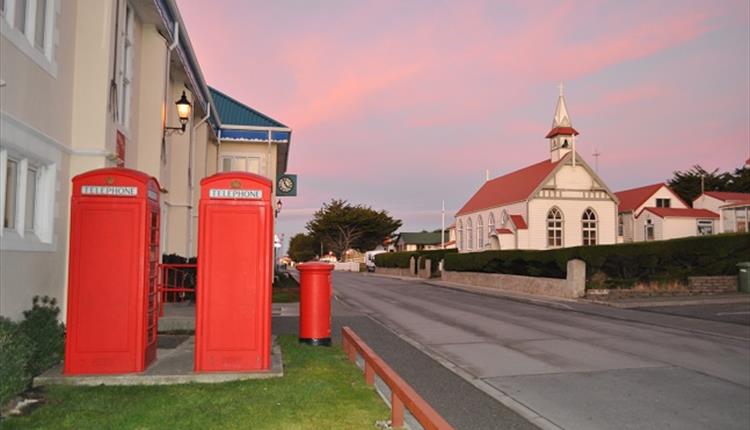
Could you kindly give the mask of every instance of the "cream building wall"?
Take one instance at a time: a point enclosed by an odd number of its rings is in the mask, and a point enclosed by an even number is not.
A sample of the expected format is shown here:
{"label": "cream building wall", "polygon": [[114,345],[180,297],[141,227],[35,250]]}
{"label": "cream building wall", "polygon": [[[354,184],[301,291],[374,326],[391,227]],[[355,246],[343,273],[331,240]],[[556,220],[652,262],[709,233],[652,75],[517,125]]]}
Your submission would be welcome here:
{"label": "cream building wall", "polygon": [[[66,277],[67,209],[69,160],[74,151],[71,142],[71,101],[74,65],[73,57],[77,9],[76,3],[51,0],[47,2],[44,43],[42,47],[36,47],[33,42],[13,25],[10,13],[0,17],[0,147],[0,215],[4,215],[7,201],[6,188],[8,161],[17,161],[19,168],[17,200],[23,200],[21,194],[26,193],[25,182],[29,181],[28,167],[37,168],[34,219],[30,225],[7,229],[0,226],[0,315],[18,319],[22,311],[31,307],[32,296],[46,294],[63,302],[64,287],[60,280]],[[17,223],[26,217],[26,205],[16,205]],[[12,2],[5,0],[6,13]]]}
{"label": "cream building wall", "polygon": [[696,198],[693,202],[693,207],[700,209],[706,209],[714,212],[718,214],[720,213],[720,207],[728,203],[711,196],[703,194]]}
{"label": "cream building wall", "polygon": [[634,220],[634,238],[636,242],[645,241],[645,227],[650,222],[654,227],[654,240],[661,240],[664,236],[664,219],[657,216],[649,212],[643,212],[643,214]]}

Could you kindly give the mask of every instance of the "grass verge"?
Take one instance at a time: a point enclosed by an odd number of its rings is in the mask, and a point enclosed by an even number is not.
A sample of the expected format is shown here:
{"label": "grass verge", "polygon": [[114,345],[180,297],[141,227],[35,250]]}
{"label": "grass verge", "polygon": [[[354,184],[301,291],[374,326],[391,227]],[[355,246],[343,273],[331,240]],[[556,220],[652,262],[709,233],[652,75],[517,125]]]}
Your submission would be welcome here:
{"label": "grass verge", "polygon": [[3,429],[286,429],[292,430],[313,429],[373,429],[377,420],[388,419],[388,409],[372,388],[367,386],[359,369],[347,361],[340,347],[323,348],[300,345],[294,336],[280,336],[278,340],[283,350],[285,377],[278,379],[242,381],[217,384],[194,384],[163,386],[101,387],[82,387],[50,386],[46,391],[47,403],[27,416],[9,418],[0,425]]}

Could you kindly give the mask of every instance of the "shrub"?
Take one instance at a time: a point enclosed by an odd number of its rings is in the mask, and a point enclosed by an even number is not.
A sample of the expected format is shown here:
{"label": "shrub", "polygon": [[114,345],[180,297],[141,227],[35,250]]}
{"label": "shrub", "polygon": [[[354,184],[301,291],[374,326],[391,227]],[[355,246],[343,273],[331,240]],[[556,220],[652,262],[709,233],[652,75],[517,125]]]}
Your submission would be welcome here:
{"label": "shrub", "polygon": [[24,311],[24,319],[19,325],[18,330],[31,341],[32,347],[31,356],[27,367],[30,374],[36,376],[61,361],[64,354],[64,344],[65,334],[64,325],[58,321],[60,310],[54,298],[34,296],[31,310]]}
{"label": "shrub", "polygon": [[0,316],[0,405],[4,404],[28,386],[31,378],[27,365],[32,355],[32,343],[24,333],[19,330],[18,324],[13,322],[6,318]]}
{"label": "shrub", "polygon": [[417,256],[417,252],[408,251],[406,252],[394,252],[382,253],[375,256],[375,263],[377,267],[390,268],[410,268],[410,260],[412,256]]}
{"label": "shrub", "polygon": [[663,241],[567,248],[542,251],[520,250],[496,251],[445,255],[445,270],[496,273],[565,278],[567,261],[578,258],[586,262],[588,288],[603,288],[629,287],[639,282],[649,282],[686,281],[689,276],[736,275],[738,262],[750,261],[750,234],[730,234],[710,236],[685,238]]}

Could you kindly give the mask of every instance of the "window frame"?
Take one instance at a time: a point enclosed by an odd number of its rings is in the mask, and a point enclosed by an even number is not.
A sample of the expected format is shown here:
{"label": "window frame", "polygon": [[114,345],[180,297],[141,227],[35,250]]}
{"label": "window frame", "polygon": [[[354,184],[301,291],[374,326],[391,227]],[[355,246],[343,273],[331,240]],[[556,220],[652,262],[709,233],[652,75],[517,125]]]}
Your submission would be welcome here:
{"label": "window frame", "polygon": [[475,229],[476,233],[476,241],[477,249],[482,250],[484,247],[484,232],[483,219],[481,215],[478,215]]}
{"label": "window frame", "polygon": [[598,217],[594,209],[589,207],[583,213],[581,219],[582,246],[594,246],[598,245]]}
{"label": "window frame", "polygon": [[40,48],[36,43],[37,25],[36,21],[38,0],[26,0],[26,7],[23,31],[15,25],[16,8],[18,0],[5,0],[5,10],[0,16],[0,33],[18,49],[53,77],[57,77],[57,64],[54,58],[54,49],[55,41],[54,33],[57,16],[60,12],[61,0],[46,0],[43,27],[44,40]]}
{"label": "window frame", "polygon": [[472,218],[467,218],[467,223],[466,227],[468,243],[467,244],[467,250],[472,250],[474,249],[473,232],[473,223],[471,219]]}
{"label": "window frame", "polygon": [[[696,221],[696,232],[698,236],[714,235],[714,222],[711,220],[702,220],[700,219]],[[704,232],[701,228],[706,226],[707,226],[709,227],[710,231],[706,232]]]}
{"label": "window frame", "polygon": [[670,208],[671,206],[671,198],[656,198],[656,207],[659,208]]}
{"label": "window frame", "polygon": [[117,124],[125,136],[130,129],[132,98],[133,93],[132,89],[134,77],[135,45],[134,35],[135,15],[135,11],[129,2],[124,2],[122,24],[120,27],[120,34],[116,34],[117,40],[117,54],[118,58],[117,83],[118,84],[117,91]]}
{"label": "window frame", "polygon": [[[221,172],[234,171],[239,171],[257,174],[262,176],[266,176],[264,161],[264,157],[260,154],[225,153],[225,154],[220,155],[220,162]],[[258,171],[254,172],[247,170],[247,159],[254,159],[258,160]],[[245,160],[246,170],[237,170],[233,169],[235,160],[241,159]],[[227,158],[231,160],[230,170],[224,170],[224,163]]]}
{"label": "window frame", "polygon": [[459,219],[457,223],[456,234],[457,232],[457,247],[459,251],[464,249],[463,242],[463,224],[461,220]]}
{"label": "window frame", "polygon": [[[546,219],[546,232],[547,230],[546,240],[547,248],[560,248],[564,247],[564,216],[561,210],[557,206],[553,206],[547,213]],[[550,217],[554,212],[560,216],[558,217]],[[552,226],[551,223],[557,224]]]}

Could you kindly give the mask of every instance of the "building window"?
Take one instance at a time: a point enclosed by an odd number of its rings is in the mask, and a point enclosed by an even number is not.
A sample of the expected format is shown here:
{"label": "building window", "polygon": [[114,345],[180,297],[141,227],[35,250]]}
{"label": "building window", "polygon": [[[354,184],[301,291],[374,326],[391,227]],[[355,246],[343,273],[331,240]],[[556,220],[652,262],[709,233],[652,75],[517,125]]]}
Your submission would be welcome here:
{"label": "building window", "polygon": [[563,219],[562,212],[556,207],[550,210],[547,215],[547,246],[551,248],[556,247],[563,247]]}
{"label": "building window", "polygon": [[649,218],[647,221],[647,223],[645,226],[645,240],[648,241],[652,241],[655,239],[654,230],[654,226]]}
{"label": "building window", "polygon": [[671,207],[670,202],[671,199],[667,198],[657,198],[656,201],[656,207],[663,208],[669,208]]}
{"label": "building window", "polygon": [[618,236],[624,236],[624,219],[623,215],[618,215]]}
{"label": "building window", "polygon": [[230,171],[239,171],[257,174],[261,174],[261,159],[258,157],[251,157],[239,155],[235,155],[231,156],[226,156],[222,157],[222,161],[221,168],[223,172]]}
{"label": "building window", "polygon": [[51,75],[56,76],[56,66],[53,62],[53,56],[52,52],[55,9],[56,4],[55,0],[0,0],[0,14],[4,16],[7,26],[3,26],[2,32],[4,37]]}
{"label": "building window", "polygon": [[477,249],[483,249],[484,245],[484,233],[483,220],[481,216],[478,216],[477,221],[476,229],[476,233]]}
{"label": "building window", "polygon": [[471,251],[474,247],[473,240],[473,226],[471,218],[467,218],[466,234],[468,243],[467,244],[467,249]]}
{"label": "building window", "polygon": [[705,235],[712,235],[713,233],[713,221],[709,220],[698,220],[697,223],[697,233],[702,236]]}
{"label": "building window", "polygon": [[118,63],[118,77],[119,81],[118,96],[118,122],[126,131],[129,127],[133,72],[133,63],[134,45],[133,26],[134,14],[130,5],[126,3],[125,8],[124,21],[121,27],[122,33],[118,35],[119,41],[118,55],[120,56]]}
{"label": "building window", "polygon": [[488,237],[491,237],[492,235],[495,231],[495,218],[493,213],[490,213],[488,219]]}
{"label": "building window", "polygon": [[3,224],[3,228],[8,229],[15,229],[16,225],[16,214],[18,174],[18,161],[11,159],[7,159],[5,169],[4,205]]}
{"label": "building window", "polygon": [[463,225],[461,221],[459,220],[457,224],[456,232],[457,234],[457,246],[460,251],[464,248],[463,239]]}
{"label": "building window", "polygon": [[596,215],[593,210],[590,208],[583,213],[582,220],[582,227],[583,245],[586,246],[597,245],[597,222]]}
{"label": "building window", "polygon": [[19,240],[40,243],[52,243],[53,236],[52,232],[55,191],[55,180],[56,168],[54,164],[46,165],[39,161],[5,149],[0,149],[0,211],[3,215],[3,225],[2,232],[4,249],[8,246],[13,247]]}

